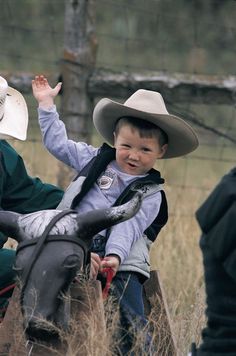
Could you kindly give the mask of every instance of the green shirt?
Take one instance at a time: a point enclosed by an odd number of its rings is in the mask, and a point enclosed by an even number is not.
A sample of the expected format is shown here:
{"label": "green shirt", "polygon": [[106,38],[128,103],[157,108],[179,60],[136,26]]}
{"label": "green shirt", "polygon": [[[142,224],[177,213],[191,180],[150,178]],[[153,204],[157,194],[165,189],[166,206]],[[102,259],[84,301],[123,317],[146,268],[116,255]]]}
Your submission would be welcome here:
{"label": "green shirt", "polygon": [[[33,178],[28,175],[22,157],[4,140],[0,140],[0,209],[12,211],[20,213],[31,213],[40,210],[57,208],[56,207],[62,199],[63,194],[62,190],[50,184],[45,184],[38,178]],[[7,238],[0,234],[0,248],[6,242]]]}

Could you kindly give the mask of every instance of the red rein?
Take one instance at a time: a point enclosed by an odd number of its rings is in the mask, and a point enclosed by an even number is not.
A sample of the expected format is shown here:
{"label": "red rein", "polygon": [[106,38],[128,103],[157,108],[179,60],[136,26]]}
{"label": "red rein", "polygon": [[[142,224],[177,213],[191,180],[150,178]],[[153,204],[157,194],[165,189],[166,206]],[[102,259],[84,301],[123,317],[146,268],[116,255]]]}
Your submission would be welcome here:
{"label": "red rein", "polygon": [[0,290],[0,296],[12,289],[16,286],[16,284],[12,284]]}
{"label": "red rein", "polygon": [[[12,284],[0,290],[0,297],[9,291],[13,289],[15,289],[13,288],[17,285],[15,284],[16,283]],[[0,308],[0,314],[3,316],[5,313],[7,309],[7,307],[3,307],[5,308]],[[3,317],[0,317],[0,324],[3,320]]]}
{"label": "red rein", "polygon": [[104,268],[102,269],[102,273],[106,278],[106,283],[104,288],[102,292],[103,300],[104,300],[108,297],[108,293],[111,285],[112,280],[114,276],[114,272],[111,267],[106,267],[108,268]]}

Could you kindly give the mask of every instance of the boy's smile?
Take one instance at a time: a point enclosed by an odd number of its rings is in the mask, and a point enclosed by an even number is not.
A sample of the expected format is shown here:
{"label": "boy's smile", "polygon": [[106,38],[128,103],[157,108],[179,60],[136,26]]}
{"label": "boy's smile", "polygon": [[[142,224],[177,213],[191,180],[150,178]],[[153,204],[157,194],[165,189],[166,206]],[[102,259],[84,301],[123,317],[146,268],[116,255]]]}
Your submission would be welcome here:
{"label": "boy's smile", "polygon": [[140,137],[139,130],[127,124],[121,127],[117,135],[114,132],[114,146],[116,149],[116,160],[119,167],[123,172],[132,175],[142,175],[147,173],[155,165],[156,159],[161,158],[164,154],[166,149],[166,145],[161,147],[156,137]]}

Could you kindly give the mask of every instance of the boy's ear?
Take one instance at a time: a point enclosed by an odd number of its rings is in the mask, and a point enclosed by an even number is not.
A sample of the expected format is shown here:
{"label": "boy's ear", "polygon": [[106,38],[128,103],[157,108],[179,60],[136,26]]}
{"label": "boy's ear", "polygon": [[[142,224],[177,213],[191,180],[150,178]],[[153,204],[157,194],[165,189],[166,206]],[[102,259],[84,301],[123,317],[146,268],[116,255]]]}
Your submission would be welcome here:
{"label": "boy's ear", "polygon": [[113,132],[113,137],[114,147],[116,143],[116,134],[117,133]]}
{"label": "boy's ear", "polygon": [[159,158],[162,158],[166,152],[167,148],[168,148],[168,144],[164,144],[161,148],[161,152]]}

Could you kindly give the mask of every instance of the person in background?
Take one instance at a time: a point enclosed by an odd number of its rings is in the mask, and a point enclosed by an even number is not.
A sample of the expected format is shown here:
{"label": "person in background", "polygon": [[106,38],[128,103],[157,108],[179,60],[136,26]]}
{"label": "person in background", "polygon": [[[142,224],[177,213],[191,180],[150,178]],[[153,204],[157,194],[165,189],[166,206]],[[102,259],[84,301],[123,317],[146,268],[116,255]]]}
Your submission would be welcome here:
{"label": "person in background", "polygon": [[207,324],[202,333],[202,343],[197,349],[194,343],[190,355],[195,356],[211,356],[215,355],[226,356],[236,356],[236,166],[230,172],[223,176],[223,177],[205,201],[196,212],[196,217],[202,231],[202,235],[200,239],[200,246],[203,257],[204,272],[206,295],[206,302],[207,306],[206,310]]}
{"label": "person in background", "polygon": [[[119,351],[123,355],[127,355],[132,349],[136,331],[147,323],[144,313],[142,293],[143,284],[149,276],[149,248],[160,229],[160,221],[155,221],[160,214],[163,225],[167,220],[167,206],[162,185],[164,181],[159,172],[153,168],[156,162],[160,159],[182,156],[196,149],[198,145],[198,140],[194,131],[185,121],[168,113],[163,99],[160,93],[141,89],[137,91],[123,104],[105,98],[99,101],[94,110],[93,118],[96,129],[114,148],[106,144],[99,148],[94,147],[82,142],[75,142],[68,139],[64,123],[60,120],[54,104],[54,99],[61,89],[61,83],[57,84],[55,88],[50,87],[46,78],[42,76],[36,76],[32,83],[33,93],[38,103],[39,122],[45,146],[55,157],[75,169],[80,176],[72,182],[61,203],[60,208],[73,208],[83,213],[90,210],[109,207],[120,204],[128,200],[136,190],[142,191],[143,197],[141,209],[132,219],[114,226],[108,231],[103,231],[94,237],[92,252],[98,256],[97,265],[94,269],[95,276],[98,271],[102,272],[103,268],[109,268],[113,270],[114,277],[112,283],[114,294],[117,299],[120,309],[123,341]],[[147,336],[147,345],[142,346],[147,350],[149,341]],[[131,327],[135,332],[127,332]],[[99,257],[104,258],[99,264]]]}
{"label": "person in background", "polygon": [[[26,141],[28,120],[28,112],[25,100],[21,93],[13,88],[9,87],[7,82],[4,78],[0,76],[0,209],[4,210],[8,210],[20,213],[29,213],[44,209],[51,209],[56,207],[62,199],[63,191],[59,188],[53,185],[44,183],[38,178],[34,178],[28,175],[23,159],[16,151],[6,140],[9,138],[13,138]],[[12,268],[15,258],[15,250],[3,247],[8,238],[0,233],[0,319],[1,321],[7,309],[8,302],[13,290],[12,287],[7,293],[1,293],[14,283],[15,274]]]}

